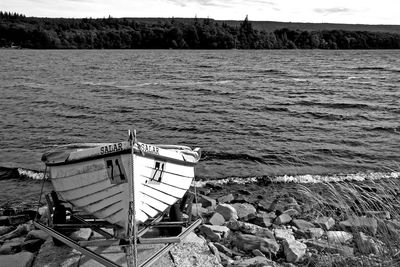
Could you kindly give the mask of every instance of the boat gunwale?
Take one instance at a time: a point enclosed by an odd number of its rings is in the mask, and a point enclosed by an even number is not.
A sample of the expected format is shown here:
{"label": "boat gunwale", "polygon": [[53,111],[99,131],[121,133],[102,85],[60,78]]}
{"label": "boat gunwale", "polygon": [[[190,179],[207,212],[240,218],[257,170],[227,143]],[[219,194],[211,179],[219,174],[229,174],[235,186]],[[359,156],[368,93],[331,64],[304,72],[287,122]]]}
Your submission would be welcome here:
{"label": "boat gunwale", "polygon": [[[130,154],[131,152],[131,148],[127,149],[126,149],[119,151],[113,152],[101,155],[87,156],[89,157],[80,158],[78,159],[68,160],[68,158],[64,161],[56,162],[52,162],[44,161],[47,167],[48,166],[59,166],[73,164],[88,161],[119,155],[126,154]],[[194,166],[198,163],[196,162],[192,162],[186,161],[182,156],[182,160],[169,157],[165,156],[152,154],[153,153],[144,152],[134,149],[134,154],[147,158],[169,162],[185,166]]]}

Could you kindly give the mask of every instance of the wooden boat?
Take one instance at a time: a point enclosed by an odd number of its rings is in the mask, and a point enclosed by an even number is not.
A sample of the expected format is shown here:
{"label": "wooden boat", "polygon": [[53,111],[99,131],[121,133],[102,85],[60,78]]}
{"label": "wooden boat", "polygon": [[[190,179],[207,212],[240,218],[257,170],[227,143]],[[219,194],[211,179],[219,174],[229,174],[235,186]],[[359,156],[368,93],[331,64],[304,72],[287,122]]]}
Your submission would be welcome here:
{"label": "wooden boat", "polygon": [[[98,218],[120,226],[128,233],[130,196],[134,195],[135,211],[135,222],[143,222],[157,216],[183,197],[190,186],[194,177],[194,168],[201,155],[199,147],[193,150],[186,146],[154,145],[141,143],[121,142],[117,143],[93,144],[74,144],[60,147],[55,150],[45,153],[42,158],[48,169],[49,176],[56,191],[62,199]],[[134,188],[129,188],[133,180]],[[131,148],[133,143],[133,154]]]}

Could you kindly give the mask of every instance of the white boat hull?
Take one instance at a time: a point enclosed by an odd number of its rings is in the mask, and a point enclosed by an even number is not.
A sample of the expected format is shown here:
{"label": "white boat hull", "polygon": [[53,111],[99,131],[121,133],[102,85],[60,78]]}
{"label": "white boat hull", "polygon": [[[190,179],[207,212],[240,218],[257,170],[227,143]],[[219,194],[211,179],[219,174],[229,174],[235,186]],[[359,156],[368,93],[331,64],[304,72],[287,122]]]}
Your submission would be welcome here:
{"label": "white boat hull", "polygon": [[[134,178],[136,222],[143,222],[160,214],[183,197],[190,186],[194,177],[194,164],[199,159],[187,154],[179,155],[180,150],[164,149],[154,146],[150,147],[159,149],[158,153],[151,153],[151,151],[135,150],[134,156],[134,174],[132,175],[132,157],[130,151],[126,150],[126,143],[123,149],[102,154],[102,150],[95,157],[84,149],[76,152],[81,154],[81,159],[74,154],[69,154],[67,161],[62,162],[56,161],[51,162],[47,157],[46,163],[49,168],[50,178],[55,189],[62,199],[69,202],[75,206],[94,216],[127,229],[130,197],[129,184],[128,179]],[[105,148],[101,146],[97,149]]]}

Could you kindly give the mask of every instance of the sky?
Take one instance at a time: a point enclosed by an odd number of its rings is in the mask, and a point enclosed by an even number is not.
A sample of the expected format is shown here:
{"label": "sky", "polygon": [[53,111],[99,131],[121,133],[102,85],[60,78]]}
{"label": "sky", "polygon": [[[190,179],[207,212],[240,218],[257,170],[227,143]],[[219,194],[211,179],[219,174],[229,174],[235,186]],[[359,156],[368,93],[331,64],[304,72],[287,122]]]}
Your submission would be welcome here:
{"label": "sky", "polygon": [[136,0],[0,0],[0,11],[15,12],[28,16],[45,17],[85,18],[124,17],[165,17],[210,18],[218,20],[243,20],[247,14],[249,21],[311,22],[316,23],[376,24],[389,24],[400,25],[400,0],[309,0],[144,0],[140,1]]}

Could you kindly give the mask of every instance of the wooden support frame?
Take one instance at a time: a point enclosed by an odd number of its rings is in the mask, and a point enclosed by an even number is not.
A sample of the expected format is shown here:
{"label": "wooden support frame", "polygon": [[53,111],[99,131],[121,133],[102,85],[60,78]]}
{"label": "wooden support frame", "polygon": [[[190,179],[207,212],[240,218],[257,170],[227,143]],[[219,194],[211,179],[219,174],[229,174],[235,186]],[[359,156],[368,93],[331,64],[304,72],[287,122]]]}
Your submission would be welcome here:
{"label": "wooden support frame", "polygon": [[[35,227],[39,228],[58,240],[71,247],[79,251],[86,256],[93,259],[107,267],[119,267],[121,266],[112,261],[89,249],[84,247],[83,245],[89,245],[93,246],[96,243],[80,243],[76,242],[68,237],[49,227],[39,222],[34,222]],[[151,238],[144,242],[139,240],[139,244],[154,244],[167,243],[167,244],[139,266],[142,267],[149,267],[169,251],[173,247],[174,243],[178,243],[203,222],[200,218],[194,222],[186,229],[182,233],[176,237],[162,238]],[[101,242],[107,242],[106,244],[102,244],[107,246],[112,245],[109,241],[117,242],[117,240],[101,240]]]}
{"label": "wooden support frame", "polygon": [[[80,216],[71,214],[71,218],[80,223],[52,224],[53,207],[56,203],[53,204],[49,195],[46,195],[46,199],[48,203],[49,211],[49,227],[39,222],[34,221],[34,226],[44,231],[54,238],[71,247],[79,251],[86,256],[102,264],[107,267],[121,267],[118,264],[108,259],[88,248],[90,246],[98,247],[103,246],[125,246],[123,244],[127,244],[127,240],[114,238],[114,236],[104,231],[99,227],[112,228],[112,224],[101,221],[94,220],[89,222]],[[143,228],[139,229],[137,236],[138,245],[151,244],[166,244],[138,267],[149,267],[169,251],[175,243],[180,243],[185,237],[202,223],[201,218],[192,223],[191,224],[190,217],[188,222],[181,221],[177,222],[160,222],[165,214],[162,214],[150,222],[142,224]],[[58,231],[58,229],[77,229],[79,228],[90,228],[105,237],[107,239],[76,242]],[[177,236],[171,237],[166,237],[146,238],[142,237],[146,232],[155,227],[171,227],[182,226],[183,225],[189,226]],[[187,205],[187,201],[193,201],[193,198],[189,197],[182,202],[180,207],[182,211],[192,205]],[[56,229],[51,228],[56,226]]]}

